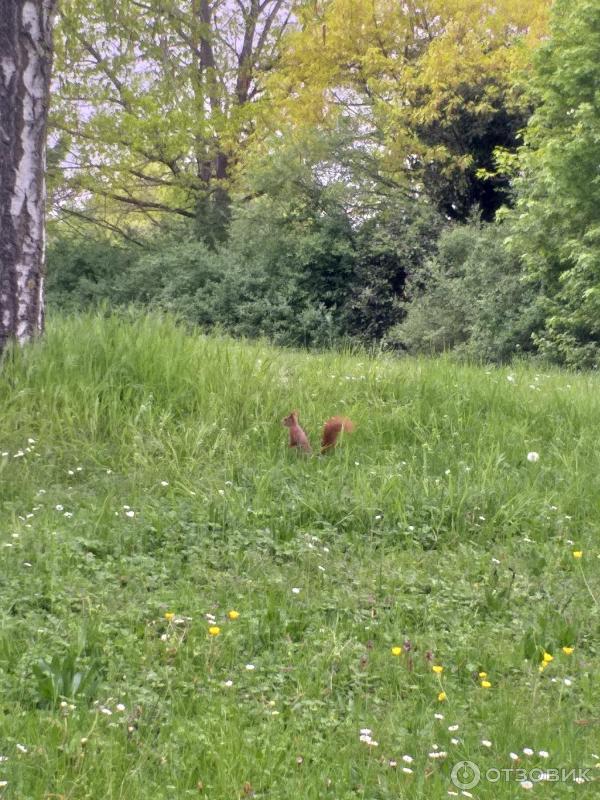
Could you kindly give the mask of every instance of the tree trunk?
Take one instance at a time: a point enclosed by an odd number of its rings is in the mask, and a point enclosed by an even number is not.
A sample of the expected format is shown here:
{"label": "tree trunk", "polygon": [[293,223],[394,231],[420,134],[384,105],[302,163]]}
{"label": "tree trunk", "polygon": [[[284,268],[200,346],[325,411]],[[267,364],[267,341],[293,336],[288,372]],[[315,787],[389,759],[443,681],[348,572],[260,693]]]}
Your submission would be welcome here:
{"label": "tree trunk", "polygon": [[23,343],[42,330],[44,315],[45,185],[46,132],[52,59],[52,23],[56,0],[0,0],[0,354],[10,339]]}

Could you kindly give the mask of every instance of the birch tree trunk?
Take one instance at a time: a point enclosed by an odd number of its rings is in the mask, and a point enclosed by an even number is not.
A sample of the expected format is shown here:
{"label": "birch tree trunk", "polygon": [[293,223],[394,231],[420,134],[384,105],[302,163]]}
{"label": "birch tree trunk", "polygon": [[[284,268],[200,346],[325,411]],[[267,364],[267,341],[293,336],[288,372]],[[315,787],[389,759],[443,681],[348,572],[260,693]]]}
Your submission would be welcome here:
{"label": "birch tree trunk", "polygon": [[10,339],[16,339],[21,345],[42,330],[44,317],[45,186],[46,132],[52,59],[52,24],[56,0],[0,0],[0,354]]}

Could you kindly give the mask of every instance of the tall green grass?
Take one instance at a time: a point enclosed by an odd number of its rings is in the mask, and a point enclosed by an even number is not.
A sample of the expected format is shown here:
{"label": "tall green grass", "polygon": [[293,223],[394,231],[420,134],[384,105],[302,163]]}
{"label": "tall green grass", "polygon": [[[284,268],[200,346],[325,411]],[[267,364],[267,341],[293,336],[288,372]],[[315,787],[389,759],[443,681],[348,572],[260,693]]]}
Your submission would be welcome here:
{"label": "tall green grass", "polygon": [[[4,711],[0,734],[2,796],[13,798],[287,798],[442,798],[454,790],[451,768],[465,758],[485,769],[523,768],[468,790],[477,798],[521,797],[530,769],[588,768],[600,778],[598,743],[598,549],[600,384],[597,376],[541,371],[523,365],[511,370],[458,366],[448,360],[408,360],[339,353],[309,354],[187,333],[167,318],[83,317],[53,321],[44,339],[5,358],[0,376],[0,553],[0,682]],[[289,450],[281,418],[295,407],[315,446],[323,420],[336,413],[352,417],[357,430],[329,457],[303,457]],[[570,782],[536,786],[534,792],[595,795],[596,785]],[[371,729],[371,744],[359,739],[361,727]],[[542,670],[544,651],[554,657]]]}

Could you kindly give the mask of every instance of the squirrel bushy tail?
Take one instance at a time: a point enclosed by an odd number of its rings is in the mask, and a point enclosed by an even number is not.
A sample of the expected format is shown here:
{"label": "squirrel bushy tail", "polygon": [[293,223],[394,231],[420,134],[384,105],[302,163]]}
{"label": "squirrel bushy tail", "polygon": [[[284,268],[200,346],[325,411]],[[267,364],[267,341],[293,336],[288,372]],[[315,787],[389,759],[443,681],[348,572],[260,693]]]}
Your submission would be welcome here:
{"label": "squirrel bushy tail", "polygon": [[[352,432],[354,429],[354,425],[350,419],[345,417],[334,416],[325,422],[322,433],[321,444],[321,453],[323,454],[333,449],[335,446],[339,436],[343,432]],[[298,448],[306,453],[311,453],[312,451],[307,435],[300,425],[298,419],[298,411],[294,410],[282,420],[282,424],[289,429],[289,447]]]}

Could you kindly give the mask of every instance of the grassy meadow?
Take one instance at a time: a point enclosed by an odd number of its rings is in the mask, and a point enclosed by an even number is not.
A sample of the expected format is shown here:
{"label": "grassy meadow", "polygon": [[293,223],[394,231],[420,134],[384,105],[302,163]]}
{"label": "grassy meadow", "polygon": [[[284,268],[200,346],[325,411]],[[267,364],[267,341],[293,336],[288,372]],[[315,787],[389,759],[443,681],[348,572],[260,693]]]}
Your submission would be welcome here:
{"label": "grassy meadow", "polygon": [[[524,366],[502,369],[462,366],[447,360],[399,360],[362,354],[309,354],[187,333],[168,319],[83,317],[52,321],[43,340],[5,358],[0,375],[0,689],[0,797],[22,800],[237,798],[364,800],[597,796],[600,783],[600,377]],[[303,457],[289,450],[281,418],[295,407],[314,446],[324,419],[339,413],[353,418],[357,430],[329,457]],[[478,785],[452,783],[452,769],[466,759],[483,773]],[[582,780],[553,781],[551,770],[588,770]]]}

